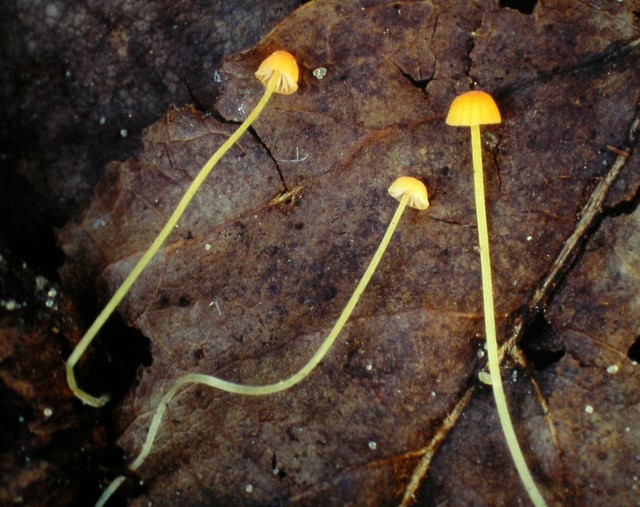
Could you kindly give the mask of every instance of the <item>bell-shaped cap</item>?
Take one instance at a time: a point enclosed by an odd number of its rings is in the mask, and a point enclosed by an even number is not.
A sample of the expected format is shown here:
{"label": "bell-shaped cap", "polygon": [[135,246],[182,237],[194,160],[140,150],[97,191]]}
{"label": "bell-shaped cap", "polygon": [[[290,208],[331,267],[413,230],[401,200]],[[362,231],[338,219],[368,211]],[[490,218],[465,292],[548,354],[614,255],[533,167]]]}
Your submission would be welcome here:
{"label": "bell-shaped cap", "polygon": [[297,83],[299,75],[298,65],[294,57],[286,51],[278,50],[265,59],[261,64],[255,74],[255,75],[266,87],[272,79],[277,80],[274,92],[287,95],[292,94],[299,88]]}
{"label": "bell-shaped cap", "polygon": [[447,124],[453,126],[472,126],[501,123],[501,116],[497,106],[493,99],[488,93],[480,91],[470,91],[462,94],[455,98],[450,107],[446,120]]}
{"label": "bell-shaped cap", "polygon": [[426,186],[419,180],[415,178],[406,176],[403,176],[396,179],[391,185],[388,190],[388,193],[397,200],[400,201],[405,194],[409,194],[407,205],[415,209],[424,210],[429,207],[428,195]]}

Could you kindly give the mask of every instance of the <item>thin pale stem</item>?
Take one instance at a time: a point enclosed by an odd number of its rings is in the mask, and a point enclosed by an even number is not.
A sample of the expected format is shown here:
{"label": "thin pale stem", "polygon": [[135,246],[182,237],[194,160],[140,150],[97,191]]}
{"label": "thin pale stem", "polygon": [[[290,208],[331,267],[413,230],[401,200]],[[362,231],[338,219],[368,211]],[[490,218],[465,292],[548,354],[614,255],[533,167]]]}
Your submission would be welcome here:
{"label": "thin pale stem", "polygon": [[[385,233],[364,274],[335,324],[325,339],[310,360],[296,373],[287,379],[271,384],[260,386],[242,385],[204,374],[188,374],[178,379],[160,401],[153,418],[142,450],[130,466],[130,470],[137,470],[145,460],[151,450],[165,411],[170,402],[180,390],[192,384],[201,384],[235,394],[258,396],[267,395],[287,390],[307,377],[326,355],[347,321],[375,271],[392,237],[409,199],[409,195],[405,193],[400,202]],[[110,485],[103,493],[95,507],[101,507],[125,479],[122,475],[114,479]]]}
{"label": "thin pale stem", "polygon": [[114,479],[104,491],[96,503],[94,507],[103,507],[110,498],[117,490],[120,486],[125,480],[125,476],[119,476]]}
{"label": "thin pale stem", "polygon": [[102,406],[109,400],[109,396],[94,397],[78,387],[74,372],[74,367],[108,319],[173,230],[197,191],[215,165],[223,156],[237,141],[259,115],[273,93],[278,79],[271,79],[260,101],[244,122],[240,126],[220,147],[205,164],[193,180],[166,223],[156,238],[97,317],[73,351],[66,363],[66,372],[68,384],[74,394],[86,404],[97,407]]}
{"label": "thin pale stem", "polygon": [[479,126],[471,126],[471,137],[475,196],[481,264],[484,318],[491,383],[500,423],[510,452],[521,480],[531,500],[536,507],[547,506],[529,470],[516,436],[509,413],[501,377],[496,332],[489,244],[482,161],[480,131]]}

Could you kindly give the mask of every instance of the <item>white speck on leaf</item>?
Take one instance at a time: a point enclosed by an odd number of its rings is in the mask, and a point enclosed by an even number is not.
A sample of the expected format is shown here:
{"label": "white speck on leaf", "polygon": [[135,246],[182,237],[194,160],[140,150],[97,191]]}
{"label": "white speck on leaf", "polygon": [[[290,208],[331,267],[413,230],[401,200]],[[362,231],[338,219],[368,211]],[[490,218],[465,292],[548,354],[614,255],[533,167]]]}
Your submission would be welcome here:
{"label": "white speck on leaf", "polygon": [[325,77],[327,73],[327,69],[324,67],[319,67],[315,69],[314,69],[312,73],[318,80],[320,80],[324,77]]}

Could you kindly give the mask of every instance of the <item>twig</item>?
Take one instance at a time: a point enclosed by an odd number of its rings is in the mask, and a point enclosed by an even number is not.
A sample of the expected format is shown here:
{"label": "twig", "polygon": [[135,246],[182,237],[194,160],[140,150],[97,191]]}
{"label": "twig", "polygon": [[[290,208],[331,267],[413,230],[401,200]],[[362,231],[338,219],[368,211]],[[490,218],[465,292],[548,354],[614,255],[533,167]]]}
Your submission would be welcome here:
{"label": "twig", "polygon": [[[498,352],[501,364],[507,352],[516,359],[517,363],[526,370],[527,364],[521,364],[525,359],[521,354],[513,353],[529,322],[546,309],[550,300],[563,276],[571,269],[602,212],[603,206],[609,191],[625,166],[637,143],[640,135],[640,106],[630,126],[627,142],[612,165],[593,191],[584,207],[574,230],[568,238],[547,273],[537,286],[519,314],[511,323],[509,336]],[[437,449],[448,433],[453,428],[477,388],[473,386],[468,389],[436,432],[429,445],[419,451],[424,454],[415,469],[407,486],[400,507],[406,507],[412,504],[416,493],[426,474]],[[548,413],[546,402],[542,405],[544,414]],[[542,396],[539,387],[536,382],[536,391]],[[558,441],[554,437],[554,443]]]}

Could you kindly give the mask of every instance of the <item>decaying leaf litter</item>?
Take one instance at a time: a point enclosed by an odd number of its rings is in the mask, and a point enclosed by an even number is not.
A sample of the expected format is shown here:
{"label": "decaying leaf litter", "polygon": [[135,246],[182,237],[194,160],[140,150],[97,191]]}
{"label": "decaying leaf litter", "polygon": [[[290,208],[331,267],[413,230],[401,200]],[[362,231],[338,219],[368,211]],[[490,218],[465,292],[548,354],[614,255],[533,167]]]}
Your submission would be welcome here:
{"label": "decaying leaf litter", "polygon": [[[337,346],[308,383],[266,400],[245,399],[194,388],[170,407],[164,432],[141,473],[148,487],[138,501],[169,502],[176,491],[187,504],[228,501],[265,503],[277,498],[306,503],[332,498],[336,502],[392,504],[403,489],[421,450],[483,366],[480,294],[468,154],[458,134],[442,126],[447,102],[473,78],[496,95],[506,122],[484,135],[493,248],[497,310],[504,328],[521,307],[575,225],[575,214],[614,157],[605,147],[624,144],[637,102],[637,49],[617,50],[637,37],[637,24],[625,5],[597,11],[581,5],[559,11],[538,6],[533,17],[502,9],[445,9],[425,3],[369,6],[309,3],[286,20],[256,49],[229,62],[223,77],[227,91],[217,108],[229,120],[238,120],[258,92],[249,78],[261,56],[276,46],[287,46],[303,65],[301,92],[291,102],[277,103],[255,126],[261,143],[247,137],[211,177],[163,253],[122,308],[123,315],[151,339],[153,362],[122,409],[123,445],[129,455],[139,450],[152,409],[177,376],[196,369],[241,382],[269,382],[294,372],[312,352],[350,294],[394,207],[385,195],[390,180],[408,172],[427,181],[433,201],[428,217],[406,216],[388,255]],[[106,285],[115,287],[148,242],[190,174],[222,138],[215,134],[227,127],[190,109],[177,109],[149,130],[139,159],[109,167],[109,186],[103,184],[80,227],[68,227],[62,237],[67,251],[100,250]],[[516,502],[523,495],[499,436],[493,408],[480,393],[438,455],[424,486],[425,502],[449,501]],[[511,403],[528,407],[518,414],[517,429],[546,497],[579,502],[594,475],[590,460],[581,469],[566,461],[564,448],[554,446],[529,383],[520,372],[509,394]],[[502,46],[524,55],[526,38],[545,31],[525,66],[506,66],[513,53],[496,51]],[[633,433],[598,461],[600,471],[619,455],[635,455]],[[267,206],[275,195],[302,186],[297,202],[285,209]],[[632,476],[617,470],[620,487],[606,490],[610,498],[634,494]],[[600,35],[584,46],[574,44],[587,27]],[[637,333],[629,321],[627,340],[618,350],[625,354]],[[544,50],[569,56],[551,67]],[[548,386],[547,369],[533,373],[543,387]],[[321,66],[328,72],[320,81],[311,72]],[[567,349],[555,368],[576,354]],[[632,368],[625,385],[638,380]],[[615,387],[622,377],[605,377]],[[633,186],[620,193],[636,195]],[[520,31],[501,29],[510,23]],[[584,304],[577,296],[569,304]]]}

